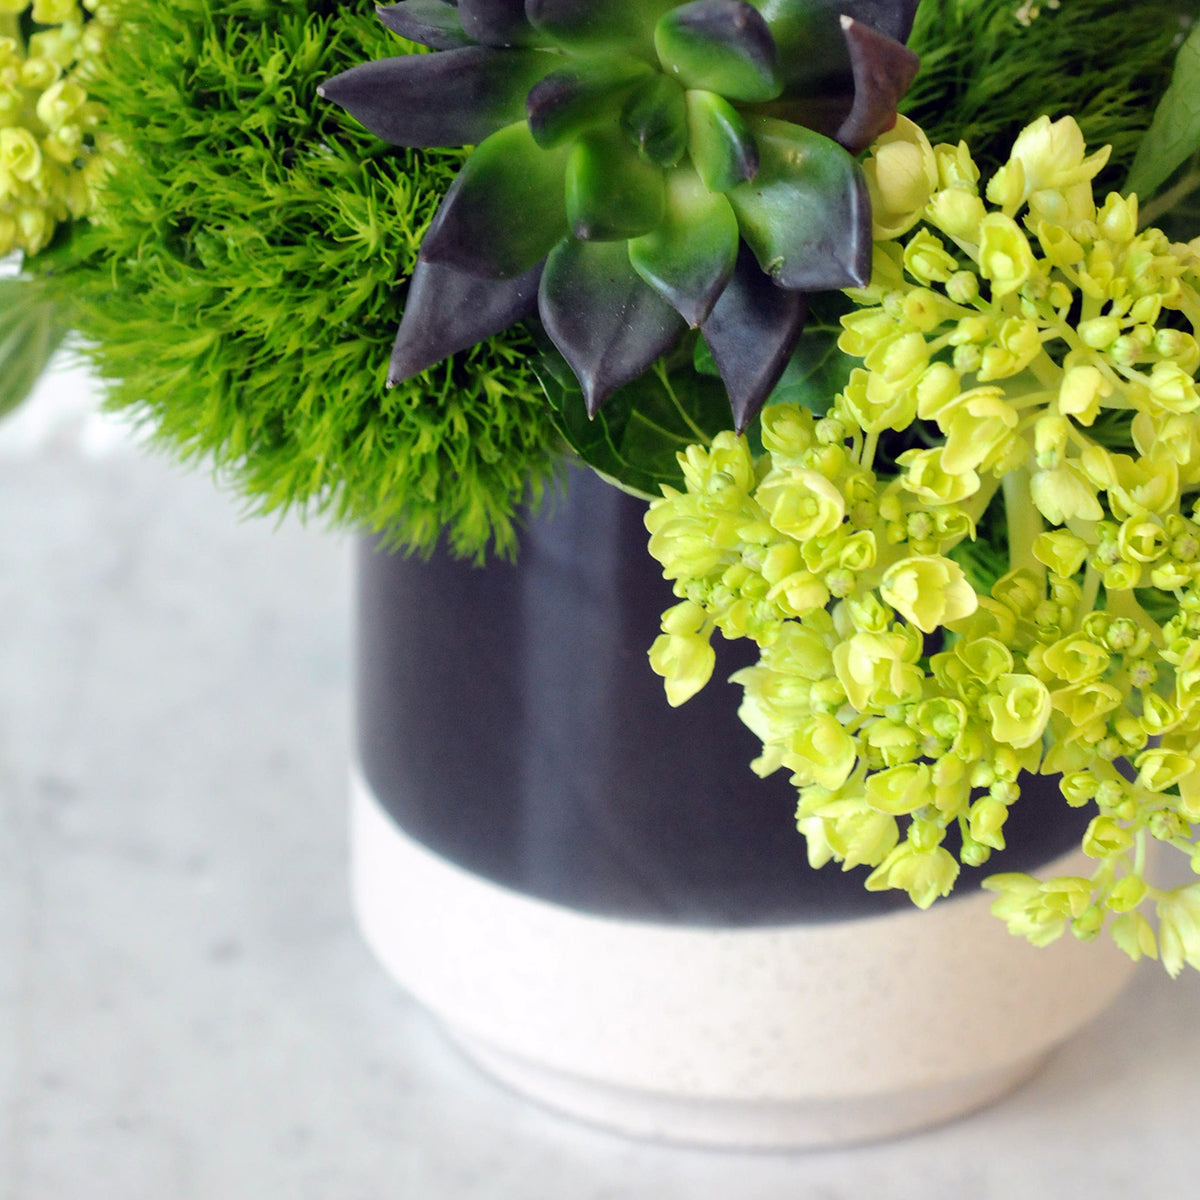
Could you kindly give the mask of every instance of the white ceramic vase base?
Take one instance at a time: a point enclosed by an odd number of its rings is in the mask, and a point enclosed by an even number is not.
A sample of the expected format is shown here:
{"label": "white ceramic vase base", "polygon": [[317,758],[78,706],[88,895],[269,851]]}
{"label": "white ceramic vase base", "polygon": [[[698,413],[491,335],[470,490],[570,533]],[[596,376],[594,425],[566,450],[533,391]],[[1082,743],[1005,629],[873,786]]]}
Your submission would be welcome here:
{"label": "white ceramic vase base", "polygon": [[[890,1137],[953,1118],[993,1101],[1032,1074],[1048,1053],[1110,1003],[1135,968],[1114,946],[1065,938],[1040,951],[1011,936],[989,910],[991,894],[977,892],[937,903],[929,912],[905,909],[877,917],[779,926],[716,929],[599,917],[530,897],[479,878],[434,854],[398,829],[359,775],[352,780],[352,872],[355,909],[366,940],[389,973],[442,1021],[455,1040],[489,1072],[516,1089],[561,1111],[637,1136],[734,1147],[815,1148]],[[1049,875],[1091,870],[1079,854],[1046,865]]]}

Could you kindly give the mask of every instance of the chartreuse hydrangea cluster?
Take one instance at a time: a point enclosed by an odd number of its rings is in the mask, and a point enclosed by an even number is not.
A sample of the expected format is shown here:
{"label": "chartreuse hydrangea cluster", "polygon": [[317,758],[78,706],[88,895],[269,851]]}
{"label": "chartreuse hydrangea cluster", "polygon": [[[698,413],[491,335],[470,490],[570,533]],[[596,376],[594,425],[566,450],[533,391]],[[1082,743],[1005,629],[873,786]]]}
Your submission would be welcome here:
{"label": "chartreuse hydrangea cluster", "polygon": [[406,0],[379,10],[388,28],[436,52],[369,62],[328,81],[321,91],[388,141],[413,148],[478,143],[426,232],[388,373],[395,383],[533,313],[577,376],[589,414],[673,347],[688,327],[700,328],[727,387],[737,428],[746,427],[779,379],[796,344],[806,315],[805,292],[863,284],[869,273],[871,241],[866,191],[854,157],[895,120],[896,104],[916,74],[917,57],[904,46],[917,0],[523,0]]}
{"label": "chartreuse hydrangea cluster", "polygon": [[[1105,927],[1132,958],[1157,954],[1171,973],[1200,964],[1200,883],[1164,891],[1145,877],[1150,841],[1177,847],[1200,873],[1192,826],[1200,820],[1200,397],[1195,378],[1200,359],[1200,241],[1174,245],[1156,229],[1139,229],[1136,197],[1110,194],[1097,205],[1091,183],[1107,152],[1088,154],[1075,121],[1041,118],[1020,133],[1007,163],[983,186],[966,144],[933,146],[907,121],[878,141],[865,167],[874,202],[876,246],[872,281],[843,323],[842,350],[863,360],[825,416],[784,404],[763,410],[761,459],[732,432],[682,455],[687,484],[650,506],[651,547],[679,596],[650,655],[675,704],[705,685],[714,665],[710,634],[752,638],[762,648],[759,662],[733,676],[745,688],[741,716],[764,743],[755,771],[789,770],[799,791],[798,818],[813,864],[869,865],[868,889],[903,888],[922,908],[952,890],[962,863],[978,866],[1005,846],[1005,823],[1027,772],[1058,776],[1066,804],[1095,810],[1082,842],[1093,873],[1041,880],[1015,873],[991,876],[996,911],[1013,931],[1043,945],[1068,930],[1086,940]],[[963,552],[985,525],[1007,524],[1008,569],[987,587]],[[953,826],[962,837],[957,859],[943,843]]]}
{"label": "chartreuse hydrangea cluster", "polygon": [[98,172],[104,170],[103,135],[96,132],[102,110],[89,98],[86,83],[88,69],[102,52],[114,17],[110,8],[98,0],[36,0],[0,0],[0,257],[16,249],[33,256],[48,244],[58,223],[87,213]]}

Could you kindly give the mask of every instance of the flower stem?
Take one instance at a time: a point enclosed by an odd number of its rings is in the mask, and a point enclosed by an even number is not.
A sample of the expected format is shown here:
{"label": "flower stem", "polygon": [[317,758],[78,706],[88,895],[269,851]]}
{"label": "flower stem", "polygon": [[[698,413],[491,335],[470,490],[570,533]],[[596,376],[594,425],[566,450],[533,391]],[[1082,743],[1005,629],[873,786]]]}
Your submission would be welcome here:
{"label": "flower stem", "polygon": [[1010,569],[1024,568],[1034,571],[1041,579],[1045,578],[1045,567],[1033,555],[1033,544],[1038,535],[1044,531],[1041,515],[1034,506],[1030,497],[1030,476],[1027,468],[1022,467],[1007,473],[1003,478],[1002,484],[1007,521]]}

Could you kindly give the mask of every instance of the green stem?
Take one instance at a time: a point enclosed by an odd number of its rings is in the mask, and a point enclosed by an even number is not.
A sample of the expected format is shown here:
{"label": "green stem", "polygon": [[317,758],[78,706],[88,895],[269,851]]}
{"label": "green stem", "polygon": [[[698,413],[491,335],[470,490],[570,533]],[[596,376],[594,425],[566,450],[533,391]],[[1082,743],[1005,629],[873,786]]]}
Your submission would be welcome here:
{"label": "green stem", "polygon": [[1027,468],[1022,467],[1005,474],[1002,483],[1005,505],[1008,534],[1010,569],[1025,568],[1033,571],[1044,581],[1046,568],[1033,555],[1033,543],[1044,528],[1041,515],[1030,500],[1030,476]]}

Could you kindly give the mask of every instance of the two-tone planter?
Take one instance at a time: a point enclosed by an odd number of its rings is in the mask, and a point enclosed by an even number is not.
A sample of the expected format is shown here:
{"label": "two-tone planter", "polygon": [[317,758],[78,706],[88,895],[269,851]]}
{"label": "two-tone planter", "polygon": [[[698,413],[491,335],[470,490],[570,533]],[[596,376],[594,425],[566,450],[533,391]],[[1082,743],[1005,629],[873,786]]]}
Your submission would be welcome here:
{"label": "two-tone planter", "polygon": [[1074,872],[1081,820],[1052,795],[1024,797],[1006,829],[1011,848],[983,871],[966,872],[953,897],[919,913],[902,893],[867,894],[861,872],[811,871],[793,821],[794,793],[783,772],[762,782],[747,768],[758,746],[736,717],[738,688],[720,682],[741,663],[720,660],[713,684],[678,710],[669,708],[645,657],[671,593],[645,548],[644,505],[581,472],[563,498],[528,527],[517,563],[477,569],[438,555],[428,562],[363,549],[360,562],[359,757],[353,784],[353,890],[363,933],[384,965],[482,1065],[518,1088],[563,1110],[637,1134],[745,1146],[801,1146],[860,1140],[909,1130],[982,1105],[1032,1072],[1048,1052],[1111,1001],[1132,967],[1112,946],[1065,941],[1040,951],[1008,935],[976,881],[990,871],[1053,864],[1054,873]]}

